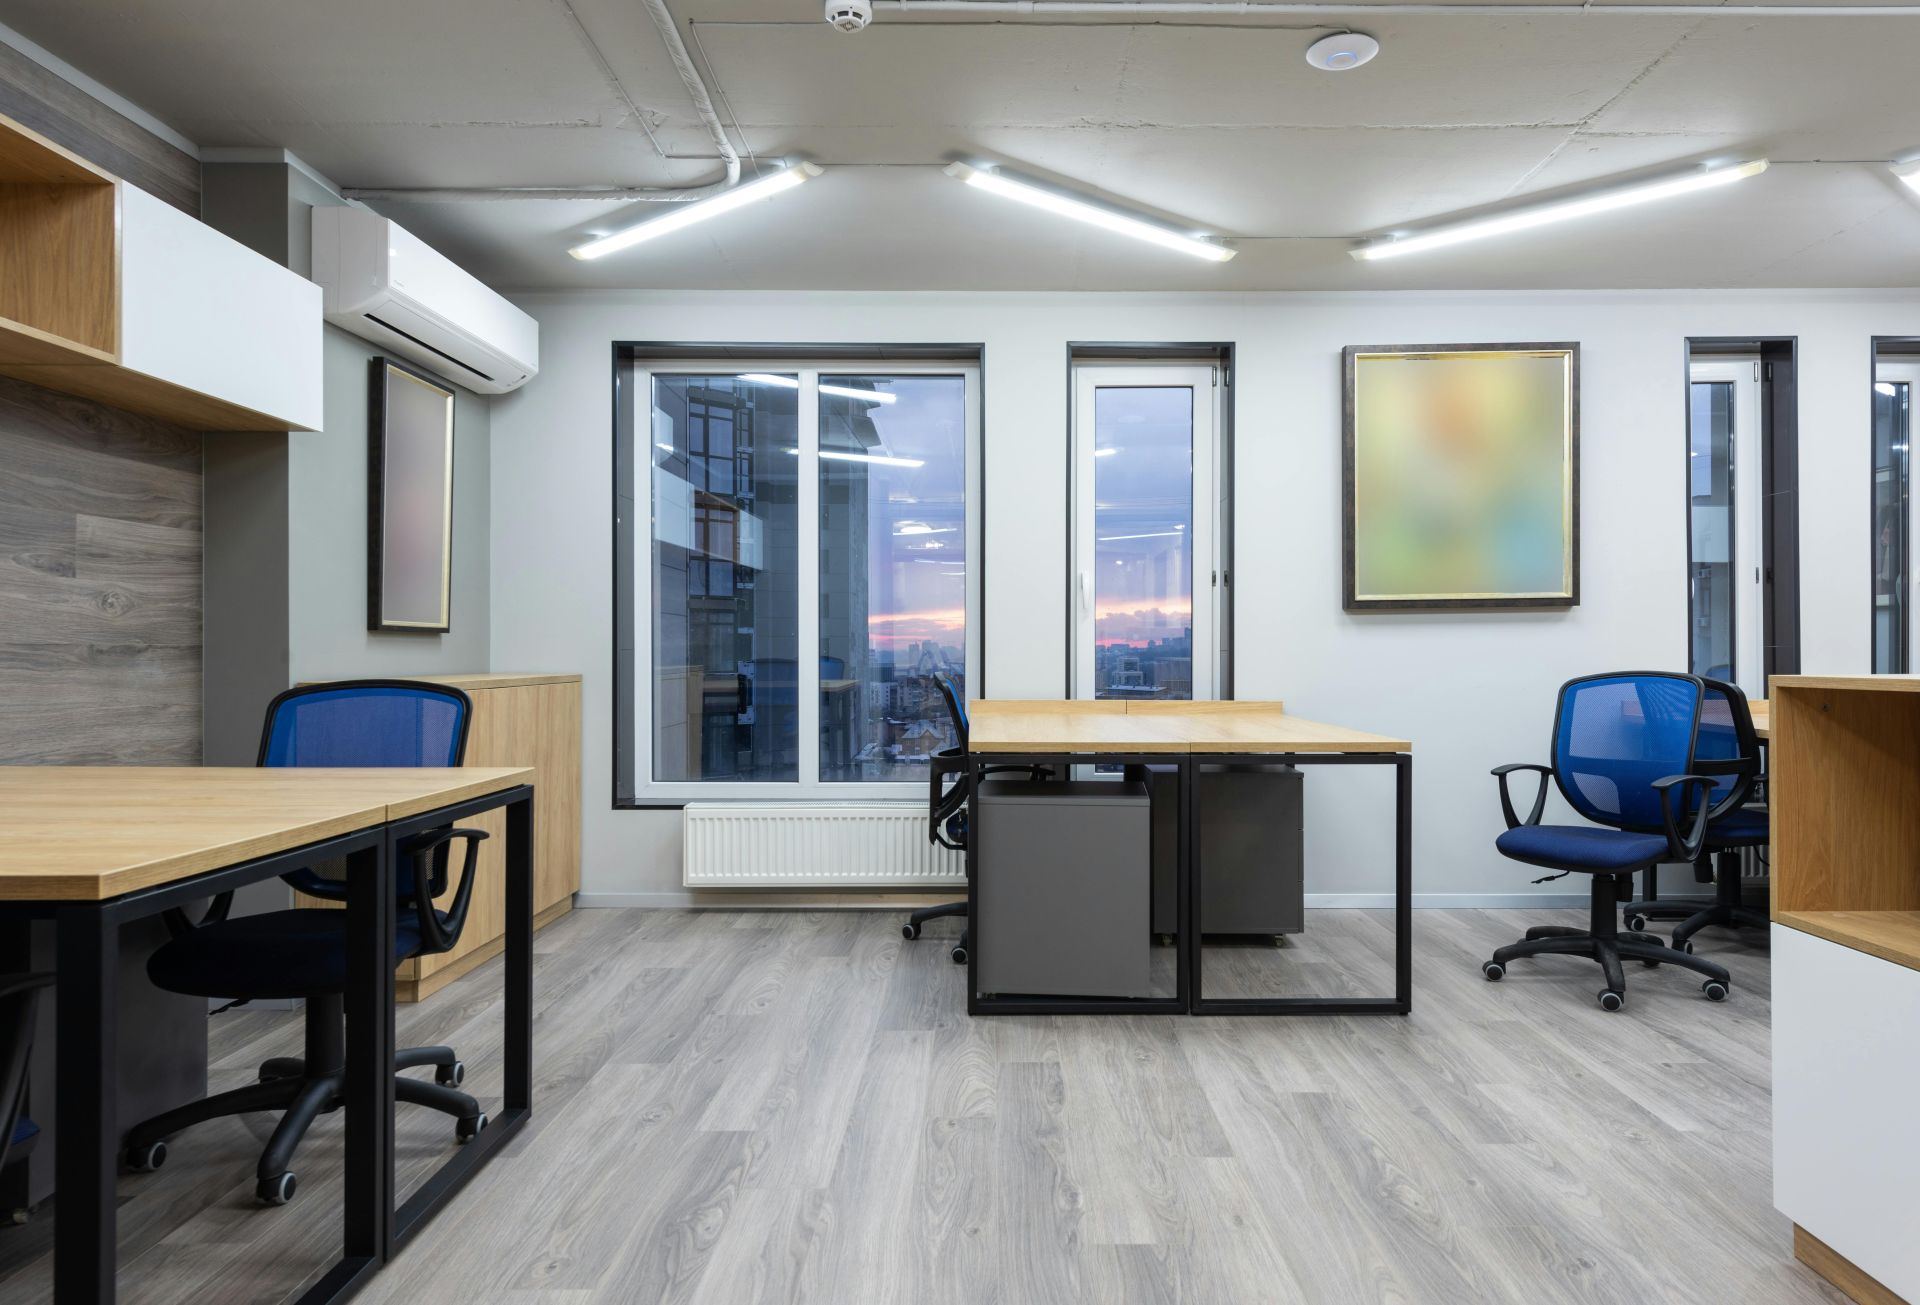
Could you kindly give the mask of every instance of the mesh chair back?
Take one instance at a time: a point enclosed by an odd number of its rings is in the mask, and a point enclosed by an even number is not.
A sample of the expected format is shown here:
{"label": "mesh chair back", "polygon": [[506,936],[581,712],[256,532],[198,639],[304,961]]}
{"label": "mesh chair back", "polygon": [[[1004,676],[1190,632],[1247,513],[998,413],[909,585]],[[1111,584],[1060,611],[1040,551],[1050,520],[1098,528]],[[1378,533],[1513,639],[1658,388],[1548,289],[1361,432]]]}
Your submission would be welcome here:
{"label": "mesh chair back", "polygon": [[277,697],[270,707],[257,764],[270,767],[457,767],[462,764],[471,714],[470,701],[462,691],[446,686],[380,681],[352,681],[291,690]]}
{"label": "mesh chair back", "polygon": [[967,746],[969,731],[969,722],[965,707],[950,679],[943,673],[935,672],[933,676],[943,699],[956,733],[958,746],[964,750]]}
{"label": "mesh chair back", "polygon": [[1631,672],[1581,678],[1563,685],[1555,724],[1554,763],[1558,784],[1569,804],[1587,820],[1624,829],[1657,832],[1664,828],[1661,799],[1652,782],[1664,777],[1691,773],[1704,695],[1704,682],[1690,675]]}
{"label": "mesh chair back", "polygon": [[1758,739],[1745,694],[1737,685],[1707,677],[1695,751],[1694,772],[1714,778],[1711,816],[1716,818],[1746,802],[1760,769]]}

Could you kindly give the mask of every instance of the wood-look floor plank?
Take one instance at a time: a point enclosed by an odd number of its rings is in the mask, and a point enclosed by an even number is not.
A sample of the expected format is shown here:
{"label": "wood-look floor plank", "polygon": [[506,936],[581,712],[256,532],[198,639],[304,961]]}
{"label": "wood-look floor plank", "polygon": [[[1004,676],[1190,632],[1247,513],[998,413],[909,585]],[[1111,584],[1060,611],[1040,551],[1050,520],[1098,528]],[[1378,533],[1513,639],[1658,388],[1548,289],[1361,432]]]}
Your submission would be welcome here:
{"label": "wood-look floor plank", "polygon": [[[1734,970],[1735,997],[1712,1005],[1683,971],[1631,969],[1627,1010],[1607,1015],[1593,1004],[1598,968],[1562,960],[1517,966],[1499,985],[1482,980],[1477,962],[1532,923],[1579,921],[1579,912],[1423,911],[1416,917],[1416,1013],[1407,1019],[967,1018],[961,971],[947,959],[950,920],[908,945],[891,913],[575,911],[538,936],[535,1120],[360,1297],[384,1305],[625,1305],[629,1302],[814,1305],[1363,1305],[1467,1301],[1522,1305],[1637,1305],[1652,1301],[1835,1302],[1839,1299],[1791,1256],[1789,1223],[1770,1208],[1766,954],[1710,931],[1698,945]],[[337,1244],[337,1219],[304,1217],[337,1199],[342,1131],[336,1116],[321,1119],[296,1162],[302,1193],[285,1211],[252,1206],[251,1171],[269,1119],[222,1120],[182,1136],[161,1173],[122,1178],[122,1298],[139,1305],[279,1300],[313,1279]],[[499,960],[398,1014],[401,1043],[451,1042],[484,1104],[499,1101]],[[1230,959],[1246,980],[1361,984],[1381,941],[1381,912],[1312,912],[1298,946],[1238,949]],[[210,1051],[216,1087],[244,1081],[264,1057],[299,1051],[297,1014],[243,1009],[214,1018]],[[0,1301],[45,1302],[49,1219],[0,1234]],[[445,1118],[403,1108],[396,1124],[403,1190],[453,1150]]]}

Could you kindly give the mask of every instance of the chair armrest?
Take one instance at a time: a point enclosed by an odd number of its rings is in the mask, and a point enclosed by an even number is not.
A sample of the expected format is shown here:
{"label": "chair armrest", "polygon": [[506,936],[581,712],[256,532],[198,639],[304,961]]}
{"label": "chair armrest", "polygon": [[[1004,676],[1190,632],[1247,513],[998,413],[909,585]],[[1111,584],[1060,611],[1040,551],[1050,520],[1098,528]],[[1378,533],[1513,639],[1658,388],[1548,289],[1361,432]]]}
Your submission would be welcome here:
{"label": "chair armrest", "polygon": [[[1665,830],[1673,860],[1692,863],[1701,855],[1712,805],[1711,799],[1716,780],[1705,775],[1688,774],[1664,777],[1653,782],[1652,787],[1659,793]],[[1687,828],[1683,835],[1680,820],[1676,818],[1674,795],[1676,788],[1679,793],[1679,804],[1686,813]]]}
{"label": "chair armrest", "polygon": [[942,836],[941,827],[966,802],[967,786],[964,778],[950,789],[945,785],[949,776],[964,776],[967,768],[966,756],[959,748],[944,750],[929,757],[929,842],[958,850],[963,850]]}
{"label": "chair armrest", "polygon": [[[489,837],[488,831],[475,828],[454,827],[435,831],[408,845],[401,854],[414,858],[414,905],[422,943],[420,955],[449,952],[459,940],[470,905],[475,884],[479,843]],[[443,921],[434,909],[430,865],[431,857],[455,838],[466,839],[466,847],[461,882]]]}
{"label": "chair armrest", "polygon": [[[1555,773],[1552,767],[1531,763],[1512,763],[1496,767],[1490,773],[1497,778],[1502,811],[1508,829],[1539,824],[1544,812],[1549,780]],[[1523,822],[1517,817],[1509,795],[1508,777],[1513,771],[1537,771],[1538,786],[1530,812]]]}

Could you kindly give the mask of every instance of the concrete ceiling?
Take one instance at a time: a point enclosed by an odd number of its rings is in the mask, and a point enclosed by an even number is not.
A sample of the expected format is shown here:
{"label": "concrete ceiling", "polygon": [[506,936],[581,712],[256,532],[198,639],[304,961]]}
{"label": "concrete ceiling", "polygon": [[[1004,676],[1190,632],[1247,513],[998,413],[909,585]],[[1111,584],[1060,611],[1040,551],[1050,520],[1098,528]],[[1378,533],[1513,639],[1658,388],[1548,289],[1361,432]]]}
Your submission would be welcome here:
{"label": "concrete ceiling", "polygon": [[[1367,289],[1569,287],[1920,286],[1920,200],[1893,180],[1884,163],[1919,151],[1920,17],[1409,14],[1356,10],[1350,23],[1382,40],[1379,58],[1344,75],[1313,71],[1302,58],[1315,18],[1103,22],[1020,18],[997,23],[884,9],[867,32],[846,36],[823,25],[817,0],[668,0],[735,139],[760,159],[807,155],[830,171],[793,194],[588,265],[565,257],[566,246],[657,208],[576,200],[377,205],[501,288]],[[283,146],[347,188],[694,184],[720,175],[709,140],[639,0],[332,0],[264,5],[255,0],[0,0],[0,19],[206,146]],[[1758,179],[1668,204],[1377,265],[1347,258],[1353,238],[1614,176],[1704,159],[1760,154],[1777,164]],[[949,157],[984,158],[1235,239],[1239,258],[1206,265],[1007,204],[939,174]]]}

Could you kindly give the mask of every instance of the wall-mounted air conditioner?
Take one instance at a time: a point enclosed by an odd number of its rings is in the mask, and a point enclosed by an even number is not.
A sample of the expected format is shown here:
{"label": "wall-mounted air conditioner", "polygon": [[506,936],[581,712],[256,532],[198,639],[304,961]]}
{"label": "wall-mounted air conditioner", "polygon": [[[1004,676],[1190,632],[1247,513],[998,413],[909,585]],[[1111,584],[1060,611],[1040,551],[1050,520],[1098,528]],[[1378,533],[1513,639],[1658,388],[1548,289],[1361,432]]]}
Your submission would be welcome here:
{"label": "wall-mounted air conditioner", "polygon": [[538,372],[538,322],[394,222],[366,209],[326,205],[313,210],[313,274],[323,291],[326,320],[421,365],[466,388],[483,393],[502,393],[518,388]]}

